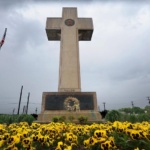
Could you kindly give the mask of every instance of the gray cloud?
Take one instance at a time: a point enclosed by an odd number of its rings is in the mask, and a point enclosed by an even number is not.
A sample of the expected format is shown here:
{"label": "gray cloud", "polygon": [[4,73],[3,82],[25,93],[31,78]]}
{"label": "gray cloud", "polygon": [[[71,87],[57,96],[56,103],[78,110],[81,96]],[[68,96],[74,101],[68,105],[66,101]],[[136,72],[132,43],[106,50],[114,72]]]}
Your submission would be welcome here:
{"label": "gray cloud", "polygon": [[92,17],[94,24],[94,31],[92,41],[84,42],[80,42],[81,85],[82,91],[97,91],[98,104],[102,110],[102,104],[105,100],[107,109],[114,109],[131,106],[131,101],[134,101],[135,105],[143,107],[148,103],[145,97],[149,96],[150,82],[150,58],[149,60],[150,53],[149,49],[150,45],[149,41],[150,37],[150,5],[148,1],[139,2],[114,1],[116,2],[108,1],[107,2],[101,1],[82,1],[82,3],[64,1],[66,2],[58,1],[29,1],[0,1],[0,15],[1,19],[0,26],[0,35],[2,36],[6,26],[8,30],[5,43],[0,52],[0,67],[1,71],[0,80],[0,113],[11,113],[14,107],[17,111],[17,104],[19,100],[19,96],[21,85],[24,85],[21,110],[26,103],[28,92],[31,92],[29,113],[34,113],[36,106],[40,112],[42,93],[44,91],[57,91],[58,85],[59,57],[60,42],[51,42],[46,39],[45,26],[46,17],[50,17],[61,16],[62,7],[78,7],[78,13],[79,17]]}

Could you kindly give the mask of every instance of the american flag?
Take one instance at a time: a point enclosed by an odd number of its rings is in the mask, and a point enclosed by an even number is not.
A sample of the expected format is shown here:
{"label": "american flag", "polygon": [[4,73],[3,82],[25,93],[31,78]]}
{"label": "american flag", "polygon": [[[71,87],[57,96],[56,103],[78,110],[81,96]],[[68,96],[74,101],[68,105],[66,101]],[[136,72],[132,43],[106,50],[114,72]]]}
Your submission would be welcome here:
{"label": "american flag", "polygon": [[0,42],[0,50],[1,48],[4,43],[6,35],[7,29],[6,27],[4,33],[4,34],[1,41]]}

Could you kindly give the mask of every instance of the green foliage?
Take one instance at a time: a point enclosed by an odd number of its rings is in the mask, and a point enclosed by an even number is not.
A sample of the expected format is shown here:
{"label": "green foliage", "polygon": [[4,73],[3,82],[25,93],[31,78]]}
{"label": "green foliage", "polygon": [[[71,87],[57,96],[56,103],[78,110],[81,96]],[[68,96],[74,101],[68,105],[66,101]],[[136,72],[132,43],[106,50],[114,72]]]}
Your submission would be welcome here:
{"label": "green foliage", "polygon": [[53,122],[58,122],[59,121],[59,117],[58,116],[54,116],[52,119]]}
{"label": "green foliage", "polygon": [[59,122],[65,122],[66,120],[66,116],[60,116],[59,118]]}
{"label": "green foliage", "polygon": [[18,122],[22,122],[24,119],[25,115],[24,114],[22,115],[17,115],[18,119],[17,118]]}
{"label": "green foliage", "polygon": [[118,110],[122,112],[123,112],[127,114],[131,114],[132,112],[132,108],[122,108]]}
{"label": "green foliage", "polygon": [[122,120],[121,119],[121,113],[120,112],[116,110],[111,110],[113,111],[108,112],[105,117],[105,119],[111,122],[118,121]]}
{"label": "green foliage", "polygon": [[138,147],[139,149],[143,149],[147,150],[150,149],[150,145],[148,141],[144,139],[142,140],[143,139],[137,140],[133,140],[129,137],[131,136],[129,136],[124,133],[120,133],[114,132],[113,135],[114,139],[115,137],[115,142],[117,147],[122,150],[132,150],[136,148],[134,147]]}
{"label": "green foliage", "polygon": [[28,122],[29,125],[32,124],[33,121],[35,121],[35,118],[31,115],[26,115],[28,114],[24,115],[26,114],[22,115],[22,119],[21,122]]}
{"label": "green foliage", "polygon": [[2,123],[9,124],[13,123],[13,120],[11,115],[0,115],[0,123],[4,124]]}
{"label": "green foliage", "polygon": [[83,124],[87,123],[88,117],[84,116],[79,116],[78,119],[79,123],[82,124]]}
{"label": "green foliage", "polygon": [[150,121],[150,115],[146,113],[144,114],[142,114],[138,115],[138,120],[139,122],[146,121]]}
{"label": "green foliage", "polygon": [[54,116],[52,119],[53,122],[65,122],[66,120],[66,116]]}
{"label": "green foliage", "polygon": [[146,112],[149,116],[150,114],[150,106],[146,106],[145,109]]}
{"label": "green foliage", "polygon": [[119,109],[119,111],[129,114],[141,114],[145,112],[145,109],[143,109],[139,107],[135,107],[131,108],[123,108]]}
{"label": "green foliage", "polygon": [[74,118],[75,120],[74,116],[69,116],[68,119],[70,122],[73,122]]}
{"label": "green foliage", "polygon": [[129,116],[131,115],[126,114],[122,114],[121,112],[121,119],[118,121],[124,122],[129,120]]}
{"label": "green foliage", "polygon": [[125,114],[121,114],[121,118],[122,119],[118,120],[123,122],[124,121],[128,121],[132,123],[141,122],[146,121],[150,121],[150,115],[145,113],[141,114],[128,114],[130,115]]}
{"label": "green foliage", "polygon": [[138,118],[137,115],[131,114],[130,116],[129,114],[129,118],[128,121],[132,123],[134,123],[138,122]]}
{"label": "green foliage", "polygon": [[24,115],[26,114],[18,115],[10,115],[4,114],[6,115],[0,115],[0,123],[4,124],[4,123],[8,125],[12,123],[27,122],[30,124],[34,121],[35,121],[34,117],[30,115]]}
{"label": "green foliage", "polygon": [[117,133],[115,130],[112,134],[113,138],[114,137],[116,145],[119,149],[122,149],[127,150],[128,148],[128,141],[130,138],[127,134],[123,133]]}
{"label": "green foliage", "polygon": [[[122,121],[120,122],[128,121],[132,123],[140,122],[145,121],[150,121],[150,107],[147,106],[146,109],[142,109],[138,107],[134,107],[133,109],[131,108],[124,108],[120,109],[117,111],[118,110],[113,110],[107,113],[105,117],[105,119],[112,122],[117,121]],[[147,113],[144,112],[146,111]]]}
{"label": "green foliage", "polygon": [[132,108],[133,112],[133,113],[138,114],[143,114],[144,113],[144,109],[143,109],[139,107],[134,107]]}
{"label": "green foliage", "polygon": [[95,144],[91,146],[91,150],[101,150],[100,144],[98,143]]}

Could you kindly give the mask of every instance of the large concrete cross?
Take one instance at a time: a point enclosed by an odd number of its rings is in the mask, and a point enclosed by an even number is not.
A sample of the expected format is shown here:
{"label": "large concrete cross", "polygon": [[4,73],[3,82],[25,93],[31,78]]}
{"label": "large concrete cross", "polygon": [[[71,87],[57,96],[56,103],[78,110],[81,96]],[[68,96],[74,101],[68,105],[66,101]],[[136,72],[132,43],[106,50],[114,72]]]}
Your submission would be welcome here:
{"label": "large concrete cross", "polygon": [[[47,18],[46,27],[46,31],[48,39],[49,40],[55,40],[53,41],[61,40],[60,53],[59,77],[59,84],[58,91],[61,92],[81,92],[80,70],[79,55],[79,42],[77,41],[87,41],[91,40],[92,35],[93,31],[93,23],[91,18],[77,18],[77,8],[63,8],[62,18]],[[86,58],[86,53],[85,56]]]}

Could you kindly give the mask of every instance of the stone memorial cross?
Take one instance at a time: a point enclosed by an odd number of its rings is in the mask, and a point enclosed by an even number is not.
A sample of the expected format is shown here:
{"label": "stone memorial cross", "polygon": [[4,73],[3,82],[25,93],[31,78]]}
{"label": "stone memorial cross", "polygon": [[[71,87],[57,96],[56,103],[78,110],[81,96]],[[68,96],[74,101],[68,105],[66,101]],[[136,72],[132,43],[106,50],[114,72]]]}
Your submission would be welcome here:
{"label": "stone memorial cross", "polygon": [[60,50],[60,55],[59,76],[59,84],[58,91],[61,92],[81,92],[80,70],[79,55],[79,42],[77,41],[87,41],[91,40],[92,35],[93,31],[93,25],[92,18],[78,18],[77,15],[77,8],[63,8],[62,18],[47,18],[46,27],[46,31],[48,39],[48,40],[61,41]]}

